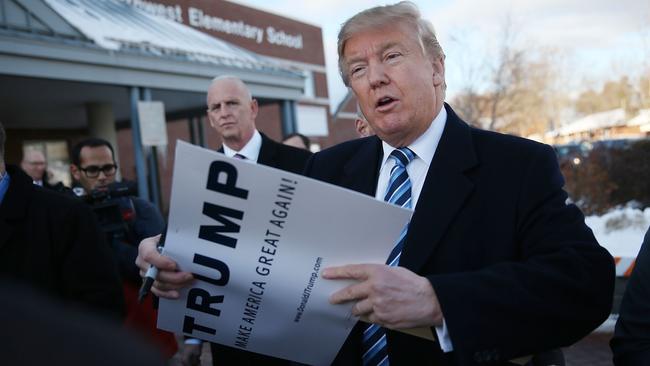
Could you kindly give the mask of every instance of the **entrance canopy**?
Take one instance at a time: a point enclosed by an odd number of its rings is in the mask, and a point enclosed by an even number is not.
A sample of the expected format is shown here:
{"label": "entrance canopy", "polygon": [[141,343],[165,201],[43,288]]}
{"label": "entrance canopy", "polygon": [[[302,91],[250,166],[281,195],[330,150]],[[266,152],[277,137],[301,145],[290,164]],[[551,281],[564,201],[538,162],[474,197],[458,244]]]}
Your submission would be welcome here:
{"label": "entrance canopy", "polygon": [[215,76],[227,74],[239,77],[247,83],[256,98],[274,100],[296,100],[303,95],[304,79],[302,71],[289,69],[261,56],[167,19],[156,17],[118,0],[0,0],[0,78],[1,90],[0,118],[7,128],[83,128],[86,123],[85,103],[111,103],[116,120],[128,120],[131,112],[129,88],[135,87],[151,89],[153,99],[164,101],[167,113],[181,114],[185,111],[205,109],[205,92],[210,81]]}
{"label": "entrance canopy", "polygon": [[[133,141],[120,168],[134,164],[139,195],[159,205],[160,190],[155,148],[144,148],[141,143],[137,107],[138,101],[163,101],[167,119],[189,120],[190,136],[196,135],[192,130],[196,126],[199,143],[204,140],[199,116],[205,116],[205,95],[212,78],[221,75],[233,75],[243,80],[261,104],[275,107],[277,124],[285,135],[295,129],[295,101],[304,96],[305,77],[303,72],[172,21],[149,14],[122,1],[113,0],[0,0],[0,120],[13,135],[8,144],[7,157],[19,159],[18,145],[28,141],[54,140],[69,144],[81,136],[103,137],[117,147],[116,122],[129,131]],[[65,158],[61,158],[62,172],[67,167]]]}

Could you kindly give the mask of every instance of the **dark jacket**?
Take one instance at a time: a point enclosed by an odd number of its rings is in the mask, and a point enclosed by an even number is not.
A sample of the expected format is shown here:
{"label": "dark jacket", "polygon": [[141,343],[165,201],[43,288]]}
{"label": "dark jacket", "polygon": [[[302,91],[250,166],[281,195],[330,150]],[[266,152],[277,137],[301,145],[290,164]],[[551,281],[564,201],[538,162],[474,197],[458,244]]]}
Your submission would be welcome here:
{"label": "dark jacket", "polygon": [[6,282],[0,279],[0,291],[11,296],[4,296],[0,304],[0,340],[2,340],[2,364],[26,366],[58,365],[81,366],[87,365],[100,366],[162,366],[166,364],[159,355],[159,350],[125,327],[79,308],[65,304],[30,288]]}
{"label": "dark jacket", "polygon": [[111,200],[114,204],[126,202],[125,206],[132,211],[133,218],[125,219],[122,229],[115,232],[108,232],[107,239],[112,248],[119,266],[119,272],[123,279],[139,287],[141,283],[141,278],[139,273],[139,269],[135,263],[138,252],[138,248],[139,244],[143,239],[161,234],[165,229],[165,222],[159,210],[150,202],[138,197],[132,196],[126,196]]}
{"label": "dark jacket", "polygon": [[124,301],[120,281],[112,254],[97,226],[95,219],[90,210],[83,202],[72,197],[45,189],[32,183],[32,179],[16,167],[8,166],[7,170],[10,177],[10,184],[0,208],[0,276],[12,281],[26,284],[44,291],[58,298],[83,304],[95,310],[121,317],[123,313]]}
{"label": "dark jacket", "polygon": [[621,304],[620,312],[611,346],[613,352],[615,365],[620,366],[650,365],[650,229],[648,229],[639,253],[636,258],[635,267],[627,285]]}
{"label": "dark jacket", "polygon": [[[260,132],[262,143],[261,145],[257,163],[263,165],[298,174],[302,174],[307,161],[312,154],[312,153],[306,150],[282,144],[273,140]],[[217,150],[222,153],[224,152],[223,147]]]}
{"label": "dark jacket", "polygon": [[[389,358],[392,365],[426,364],[447,365],[498,365],[514,358],[572,344],[587,334],[607,318],[611,307],[614,275],[613,260],[606,250],[598,245],[581,212],[573,205],[566,205],[567,195],[562,189],[564,182],[551,147],[524,139],[471,128],[446,105],[448,117],[443,134],[432,161],[410,224],[400,264],[430,281],[438,297],[454,349],[451,354],[443,354],[438,344],[393,331],[387,333]],[[378,137],[368,137],[339,145],[316,154],[310,160],[306,169],[307,176],[374,196],[383,151]],[[335,365],[359,365],[361,358],[360,327],[356,326],[338,354]]]}

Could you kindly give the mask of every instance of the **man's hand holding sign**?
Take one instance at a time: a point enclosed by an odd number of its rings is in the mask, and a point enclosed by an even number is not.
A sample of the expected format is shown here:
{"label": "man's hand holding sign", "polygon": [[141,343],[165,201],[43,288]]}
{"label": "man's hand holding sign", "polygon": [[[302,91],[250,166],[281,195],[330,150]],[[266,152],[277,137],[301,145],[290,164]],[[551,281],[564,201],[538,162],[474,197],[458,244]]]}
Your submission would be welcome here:
{"label": "man's hand holding sign", "polygon": [[160,253],[157,248],[161,235],[145,239],[140,243],[138,256],[136,259],[136,263],[140,269],[140,274],[144,277],[151,264],[158,269],[158,274],[151,290],[155,295],[162,298],[175,299],[179,297],[179,289],[185,288],[191,285],[194,279],[191,273],[187,272],[179,271],[176,262],[172,259]]}

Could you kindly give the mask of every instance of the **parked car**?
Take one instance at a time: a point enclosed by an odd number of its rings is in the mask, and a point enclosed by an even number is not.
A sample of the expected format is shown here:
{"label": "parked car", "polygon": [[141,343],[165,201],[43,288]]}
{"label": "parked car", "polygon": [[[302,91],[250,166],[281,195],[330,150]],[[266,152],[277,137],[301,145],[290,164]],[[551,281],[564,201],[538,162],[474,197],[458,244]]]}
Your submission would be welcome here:
{"label": "parked car", "polygon": [[641,139],[612,139],[610,140],[601,140],[593,142],[593,148],[600,148],[608,150],[617,149],[626,149],[636,142]]}
{"label": "parked car", "polygon": [[619,150],[627,149],[640,139],[611,139],[609,140],[586,141],[563,144],[553,146],[556,152],[560,164],[571,164],[575,166],[582,164],[593,150],[597,150],[604,154],[608,161],[612,152]]}
{"label": "parked car", "polygon": [[553,146],[557,155],[560,165],[569,164],[576,165],[574,166],[580,165],[583,161],[589,154],[593,146],[590,142],[581,142],[577,143],[573,143],[557,145]]}

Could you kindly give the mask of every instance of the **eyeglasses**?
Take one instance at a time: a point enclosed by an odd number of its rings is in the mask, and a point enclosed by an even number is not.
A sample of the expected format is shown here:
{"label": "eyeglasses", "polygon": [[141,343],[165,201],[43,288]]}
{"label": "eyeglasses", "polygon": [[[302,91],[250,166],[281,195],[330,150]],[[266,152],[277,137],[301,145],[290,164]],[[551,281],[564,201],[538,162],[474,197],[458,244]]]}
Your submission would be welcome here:
{"label": "eyeglasses", "polygon": [[81,171],[83,171],[87,178],[98,178],[100,171],[104,173],[105,176],[111,176],[115,174],[117,169],[117,164],[107,164],[101,167],[99,166],[92,165],[84,168],[80,168]]}

